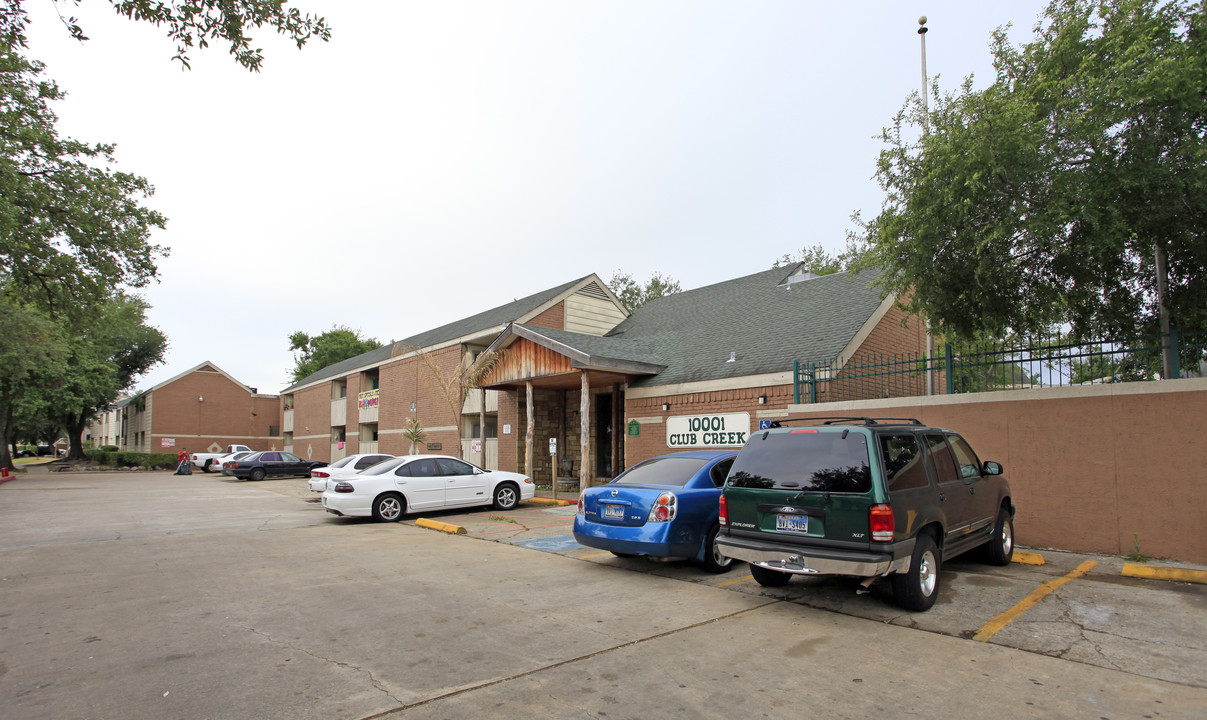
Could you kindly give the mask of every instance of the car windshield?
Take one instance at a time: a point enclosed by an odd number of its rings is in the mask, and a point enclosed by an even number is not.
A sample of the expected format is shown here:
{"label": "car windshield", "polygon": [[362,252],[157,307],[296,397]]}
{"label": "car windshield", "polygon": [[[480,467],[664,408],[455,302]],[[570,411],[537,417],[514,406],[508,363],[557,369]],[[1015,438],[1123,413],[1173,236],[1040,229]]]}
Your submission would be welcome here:
{"label": "car windshield", "polygon": [[617,484],[640,484],[682,486],[698,471],[706,464],[709,460],[697,458],[673,457],[675,458],[655,458],[642,462],[627,471],[613,481]]}
{"label": "car windshield", "polygon": [[821,432],[814,430],[796,430],[788,433],[759,433],[754,435],[736,458],[727,482],[730,487],[764,488],[826,492],[868,492],[871,488],[870,464],[865,435],[858,433]]}

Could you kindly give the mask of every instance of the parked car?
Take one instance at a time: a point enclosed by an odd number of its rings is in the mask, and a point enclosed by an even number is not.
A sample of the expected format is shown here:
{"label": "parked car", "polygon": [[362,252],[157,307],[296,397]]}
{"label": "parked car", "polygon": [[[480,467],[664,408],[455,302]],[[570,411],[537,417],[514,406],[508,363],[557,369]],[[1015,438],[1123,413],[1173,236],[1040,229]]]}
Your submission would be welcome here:
{"label": "parked car", "polygon": [[630,468],[606,485],[588,488],[580,493],[577,513],[573,525],[574,537],[580,544],[609,551],[621,557],[646,556],[668,559],[692,559],[709,572],[718,573],[730,570],[733,560],[719,552],[716,541],[719,530],[718,508],[723,484],[737,452],[712,450],[671,453],[646,460]]}
{"label": "parked car", "polygon": [[224,477],[232,475],[231,466],[234,462],[253,454],[253,451],[241,451],[222,456],[219,460],[221,467],[221,473]]}
{"label": "parked car", "polygon": [[340,480],[348,479],[380,462],[396,457],[390,454],[370,453],[372,454],[356,454],[344,457],[326,466],[311,471],[309,483],[309,489],[318,492],[323,492]]}
{"label": "parked car", "polygon": [[219,472],[222,466],[221,462],[224,457],[241,451],[246,452],[254,452],[250,447],[240,444],[230,444],[222,452],[212,453],[193,453],[191,456],[191,461],[194,466],[203,469],[204,472]]}
{"label": "parked car", "polygon": [[791,421],[779,421],[753,434],[737,456],[721,497],[719,546],[725,555],[748,562],[754,579],[764,586],[782,586],[794,575],[846,575],[866,578],[865,587],[883,576],[891,581],[895,603],[906,609],[921,612],[933,606],[941,588],[940,570],[944,560],[979,547],[990,564],[1009,565],[1013,554],[1015,505],[1000,463],[980,461],[970,445],[954,431],[926,426],[914,419],[814,418],[810,427],[783,427]]}
{"label": "parked car", "polygon": [[324,466],[324,462],[305,460],[291,453],[280,451],[262,451],[253,453],[243,458],[228,462],[230,474],[238,478],[258,481],[268,477],[308,476],[314,468]]}
{"label": "parked car", "polygon": [[535,494],[535,486],[529,477],[518,473],[485,470],[459,459],[441,455],[409,455],[382,462],[360,472],[353,478],[339,481],[322,494],[322,504],[327,511],[338,516],[371,516],[380,521],[391,522],[399,520],[404,514],[420,510],[489,505],[501,510],[512,510],[522,500],[531,499]]}

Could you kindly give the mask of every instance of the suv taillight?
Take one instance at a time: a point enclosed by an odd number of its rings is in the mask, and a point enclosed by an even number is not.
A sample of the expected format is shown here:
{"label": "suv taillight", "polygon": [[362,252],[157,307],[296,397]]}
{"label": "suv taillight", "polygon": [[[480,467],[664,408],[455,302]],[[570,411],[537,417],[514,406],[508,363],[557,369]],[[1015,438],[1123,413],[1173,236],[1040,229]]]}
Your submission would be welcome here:
{"label": "suv taillight", "polygon": [[722,494],[719,499],[719,525],[723,526],[727,526],[728,524],[727,499]]}
{"label": "suv taillight", "polygon": [[868,517],[869,527],[872,540],[878,542],[892,542],[895,531],[895,521],[891,506],[887,504],[877,504],[869,508]]}

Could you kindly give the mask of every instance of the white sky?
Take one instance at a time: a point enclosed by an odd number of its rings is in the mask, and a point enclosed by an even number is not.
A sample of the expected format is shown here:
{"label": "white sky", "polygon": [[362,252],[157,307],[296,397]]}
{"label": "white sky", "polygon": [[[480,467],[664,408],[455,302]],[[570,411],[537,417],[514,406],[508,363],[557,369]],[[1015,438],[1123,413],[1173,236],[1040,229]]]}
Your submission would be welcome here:
{"label": "white sky", "polygon": [[293,0],[292,6],[327,17],[333,40],[299,50],[264,31],[255,36],[268,55],[261,74],[244,71],[221,45],[191,52],[191,72],[170,60],[176,46],[155,27],[121,19],[99,0],[63,8],[80,19],[89,42],[72,42],[49,0],[25,0],[32,17],[29,53],[70,96],[57,107],[61,133],[88,142],[117,142],[117,168],[149,178],[158,191],[147,203],[170,219],[152,240],[172,250],[159,264],[160,282],[141,291],[153,306],[149,319],[170,337],[167,359],[138,383],[144,389],[208,360],[262,392],[276,393],[289,384],[291,331],[320,334],[339,323],[388,343],[595,272],[606,282],[619,269],[642,281],[659,271],[690,289],[768,269],[776,259],[817,243],[840,252],[853,211],[877,215],[882,195],[873,177],[881,130],[922,82],[917,18],[928,15],[927,71],[951,92],[971,73],[980,88],[991,82],[990,33],[1011,22],[1015,41],[1024,42],[1047,0],[820,3],[795,1],[542,0],[468,1],[452,0]]}

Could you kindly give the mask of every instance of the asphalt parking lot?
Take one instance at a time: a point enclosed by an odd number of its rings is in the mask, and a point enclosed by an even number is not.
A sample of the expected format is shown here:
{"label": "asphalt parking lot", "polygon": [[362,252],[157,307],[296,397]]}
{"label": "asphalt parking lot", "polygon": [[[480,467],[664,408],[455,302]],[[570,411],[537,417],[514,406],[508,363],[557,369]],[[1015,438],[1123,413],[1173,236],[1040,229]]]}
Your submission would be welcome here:
{"label": "asphalt parking lot", "polygon": [[761,588],[741,568],[711,576],[688,564],[616,558],[573,543],[569,530],[574,508],[525,504],[510,513],[491,511],[433,513],[426,519],[464,529],[464,536],[426,528],[415,517],[393,526],[325,514],[299,479],[246,483],[216,476],[106,473],[22,478],[0,486],[0,716],[7,718],[208,718],[633,717],[853,717],[910,715],[980,717],[1200,717],[1207,704],[1207,586],[1123,577],[1121,559],[1043,552],[1046,564],[996,568],[958,560],[947,564],[941,603],[927,614],[902,613],[879,590],[860,596],[847,581],[797,579],[785,588]]}

